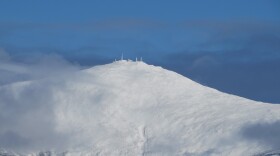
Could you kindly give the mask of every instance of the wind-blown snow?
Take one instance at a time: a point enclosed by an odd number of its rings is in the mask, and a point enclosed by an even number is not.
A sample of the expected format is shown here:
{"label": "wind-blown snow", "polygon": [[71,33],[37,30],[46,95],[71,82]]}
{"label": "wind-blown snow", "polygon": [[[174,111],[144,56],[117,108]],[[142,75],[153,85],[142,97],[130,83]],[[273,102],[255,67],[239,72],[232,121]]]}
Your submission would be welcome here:
{"label": "wind-blown snow", "polygon": [[53,150],[59,153],[66,151],[70,155],[127,155],[131,156],[140,155],[144,156],[161,155],[233,155],[253,155],[266,151],[280,149],[278,129],[280,131],[280,105],[266,104],[227,94],[218,91],[201,85],[174,72],[140,62],[118,61],[110,64],[99,66],[62,76],[33,81],[21,82],[0,87],[0,120],[2,124],[0,130],[0,146],[5,149],[27,153],[35,153],[41,150]]}

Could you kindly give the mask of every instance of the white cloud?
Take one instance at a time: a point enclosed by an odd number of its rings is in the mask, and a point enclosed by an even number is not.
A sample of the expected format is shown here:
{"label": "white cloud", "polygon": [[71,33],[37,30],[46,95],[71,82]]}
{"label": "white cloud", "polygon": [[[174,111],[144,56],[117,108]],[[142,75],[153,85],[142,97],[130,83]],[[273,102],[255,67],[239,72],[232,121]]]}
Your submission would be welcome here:
{"label": "white cloud", "polygon": [[25,81],[37,79],[48,77],[51,77],[61,75],[78,70],[80,68],[78,65],[74,65],[70,63],[64,59],[60,56],[55,54],[46,55],[42,55],[32,58],[24,59],[19,61],[15,61],[9,54],[2,49],[0,51],[0,86],[2,85],[9,84],[15,82],[21,81]]}
{"label": "white cloud", "polygon": [[30,80],[43,79],[49,77],[55,77],[72,73],[80,69],[79,66],[71,64],[58,55],[42,55],[39,57],[22,60],[16,60],[6,52],[4,50],[0,50],[0,126],[0,147],[2,148],[20,151],[53,149],[54,147],[58,150],[62,150],[66,146],[68,137],[64,134],[59,134],[54,128],[53,99],[48,98],[53,96],[52,86],[49,84],[45,84],[41,87],[36,85],[29,85]]}

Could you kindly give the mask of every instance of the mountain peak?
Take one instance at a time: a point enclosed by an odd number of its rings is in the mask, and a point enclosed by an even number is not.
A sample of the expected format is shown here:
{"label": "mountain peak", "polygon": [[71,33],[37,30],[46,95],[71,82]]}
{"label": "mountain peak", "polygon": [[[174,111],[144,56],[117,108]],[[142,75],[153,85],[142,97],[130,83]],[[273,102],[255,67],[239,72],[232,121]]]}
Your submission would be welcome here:
{"label": "mountain peak", "polygon": [[[69,76],[41,80],[23,85],[8,86],[0,88],[1,112],[15,112],[9,114],[5,113],[5,118],[13,118],[14,123],[7,123],[5,126],[10,137],[16,137],[20,144],[25,144],[16,148],[0,142],[0,146],[21,150],[23,146],[30,151],[34,151],[42,149],[54,149],[60,151],[68,151],[73,154],[108,155],[252,155],[262,151],[267,151],[267,147],[274,148],[278,145],[266,143],[261,143],[250,138],[250,132],[254,131],[253,126],[268,122],[272,123],[280,119],[280,105],[273,105],[256,102],[239,97],[223,93],[201,85],[177,73],[141,62],[125,61],[123,60],[86,69]],[[18,105],[18,110],[12,110],[9,105]],[[10,138],[3,138],[1,140]]]}
{"label": "mountain peak", "polygon": [[95,66],[89,69],[91,69],[95,70],[93,69],[101,67],[104,68],[120,68],[135,69],[135,70],[140,69],[144,69],[148,70],[148,69],[152,70],[156,68],[159,69],[159,68],[162,69],[162,68],[157,66],[149,65],[142,61],[123,60],[117,60],[119,61],[115,61],[111,63],[103,65]]}

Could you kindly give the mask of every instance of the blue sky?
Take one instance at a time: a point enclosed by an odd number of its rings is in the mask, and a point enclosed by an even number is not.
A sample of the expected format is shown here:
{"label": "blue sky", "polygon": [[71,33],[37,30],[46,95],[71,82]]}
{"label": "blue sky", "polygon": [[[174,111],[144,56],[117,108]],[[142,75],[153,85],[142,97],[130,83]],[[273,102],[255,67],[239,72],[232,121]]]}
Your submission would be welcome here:
{"label": "blue sky", "polygon": [[256,0],[252,1],[238,0],[231,1],[221,0],[204,1],[200,0],[183,0],[173,1],[169,0],[137,1],[122,0],[118,1],[109,0],[95,1],[86,0],[82,1],[61,1],[1,0],[0,5],[0,48],[9,54],[11,58],[19,62],[23,62],[27,59],[36,59],[36,56],[44,54],[58,54],[71,62],[86,66],[90,66],[112,62],[115,58],[119,58],[123,51],[126,58],[132,59],[142,56],[147,63],[159,65],[184,75],[198,82],[225,92],[260,101],[280,103],[280,1],[274,0]]}

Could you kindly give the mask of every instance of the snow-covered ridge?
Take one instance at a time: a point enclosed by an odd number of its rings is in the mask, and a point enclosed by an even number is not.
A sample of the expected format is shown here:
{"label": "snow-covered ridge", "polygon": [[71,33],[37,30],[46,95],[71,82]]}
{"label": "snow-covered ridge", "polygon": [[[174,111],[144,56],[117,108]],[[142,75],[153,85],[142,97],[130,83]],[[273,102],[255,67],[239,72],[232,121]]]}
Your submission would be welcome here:
{"label": "snow-covered ridge", "polygon": [[236,96],[223,93],[211,88],[206,87],[176,73],[156,66],[148,65],[143,62],[117,61],[110,64],[97,66],[64,76],[55,77],[29,82],[17,83],[0,87],[0,120],[8,120],[0,129],[0,146],[11,151],[26,154],[52,150],[48,154],[55,155],[143,155],[147,156],[154,155],[252,155],[271,150],[276,150],[280,148],[276,132],[279,128],[280,110],[280,105],[257,102]]}

